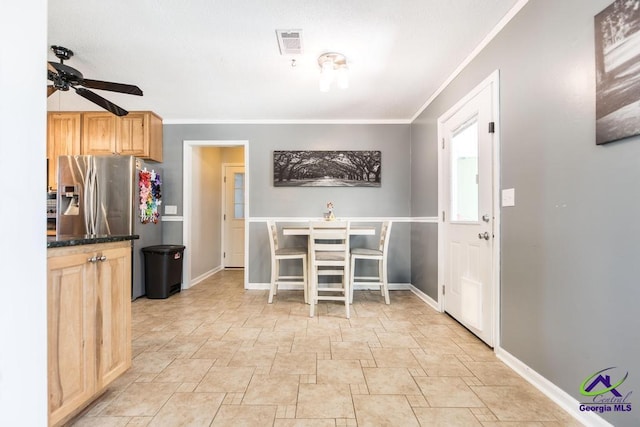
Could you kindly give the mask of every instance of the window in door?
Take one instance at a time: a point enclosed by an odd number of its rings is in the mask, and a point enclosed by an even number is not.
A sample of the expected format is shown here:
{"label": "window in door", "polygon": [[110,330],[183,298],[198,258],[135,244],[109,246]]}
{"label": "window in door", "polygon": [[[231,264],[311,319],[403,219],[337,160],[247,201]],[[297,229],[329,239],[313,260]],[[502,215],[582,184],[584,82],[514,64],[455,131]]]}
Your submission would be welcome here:
{"label": "window in door", "polygon": [[477,222],[479,217],[478,200],[478,122],[476,116],[454,132],[451,139],[451,163],[450,167],[451,175],[450,179],[451,185],[451,205],[452,221],[467,222]]}
{"label": "window in door", "polygon": [[244,173],[234,173],[234,219],[244,219],[245,212],[244,199]]}

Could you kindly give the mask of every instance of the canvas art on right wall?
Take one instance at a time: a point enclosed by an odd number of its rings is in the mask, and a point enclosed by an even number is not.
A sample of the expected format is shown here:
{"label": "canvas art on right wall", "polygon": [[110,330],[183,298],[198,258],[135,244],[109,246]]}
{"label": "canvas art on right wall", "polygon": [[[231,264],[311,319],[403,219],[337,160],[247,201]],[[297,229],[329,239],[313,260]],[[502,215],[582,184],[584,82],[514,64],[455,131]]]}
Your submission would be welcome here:
{"label": "canvas art on right wall", "polygon": [[595,16],[596,99],[596,144],[603,144],[640,134],[640,0],[617,0]]}

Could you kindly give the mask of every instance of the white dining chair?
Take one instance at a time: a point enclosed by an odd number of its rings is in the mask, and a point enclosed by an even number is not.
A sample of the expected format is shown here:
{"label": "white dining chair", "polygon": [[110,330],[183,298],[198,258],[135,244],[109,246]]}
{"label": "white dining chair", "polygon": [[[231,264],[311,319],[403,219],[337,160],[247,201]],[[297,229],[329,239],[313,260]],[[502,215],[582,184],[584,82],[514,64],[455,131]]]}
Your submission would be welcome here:
{"label": "white dining chair", "polygon": [[[283,248],[279,247],[278,231],[275,221],[267,221],[268,232],[269,236],[271,253],[271,271],[270,290],[268,300],[270,304],[273,302],[273,296],[277,294],[279,284],[297,285],[301,284],[303,287],[305,304],[308,300],[308,288],[307,265],[308,253],[307,248],[299,247]],[[288,275],[281,275],[281,262],[286,260],[301,260],[302,264],[302,276]]]}
{"label": "white dining chair", "polygon": [[[350,253],[351,255],[350,269],[351,273],[350,282],[350,302],[353,302],[353,293],[354,285],[375,285],[379,286],[381,293],[385,300],[385,304],[390,304],[388,285],[388,272],[387,268],[388,250],[392,221],[386,221],[382,223],[378,248],[353,248]],[[355,265],[357,260],[372,260],[377,261],[378,272],[378,276],[355,276]]]}
{"label": "white dining chair", "polygon": [[[321,300],[336,301],[344,301],[346,317],[350,318],[349,267],[349,230],[350,226],[348,221],[325,221],[315,222],[311,221],[310,226],[309,250],[312,274],[310,281],[310,293],[309,297],[310,309],[310,317],[313,317],[316,304]],[[334,276],[340,277],[340,282],[336,283],[330,280],[324,281],[319,278]]]}

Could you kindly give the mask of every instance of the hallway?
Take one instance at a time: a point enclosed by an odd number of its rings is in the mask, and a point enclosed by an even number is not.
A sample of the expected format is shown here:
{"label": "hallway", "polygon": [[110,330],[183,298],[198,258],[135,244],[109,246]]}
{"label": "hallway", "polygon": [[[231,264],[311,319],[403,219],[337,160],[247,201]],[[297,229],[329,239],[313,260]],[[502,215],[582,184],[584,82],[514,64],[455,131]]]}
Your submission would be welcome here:
{"label": "hallway", "polygon": [[246,291],[242,289],[243,270],[225,270],[191,288],[164,300],[137,299],[133,304],[133,367],[69,425],[76,426],[364,426],[576,426],[581,425],[496,358],[491,350],[449,317],[435,311],[409,291],[392,291],[390,305],[385,305],[378,292],[356,291],[350,319],[344,318],[344,304],[320,302],[317,317],[310,319],[300,291],[280,291],[271,305],[267,303],[267,291]]}

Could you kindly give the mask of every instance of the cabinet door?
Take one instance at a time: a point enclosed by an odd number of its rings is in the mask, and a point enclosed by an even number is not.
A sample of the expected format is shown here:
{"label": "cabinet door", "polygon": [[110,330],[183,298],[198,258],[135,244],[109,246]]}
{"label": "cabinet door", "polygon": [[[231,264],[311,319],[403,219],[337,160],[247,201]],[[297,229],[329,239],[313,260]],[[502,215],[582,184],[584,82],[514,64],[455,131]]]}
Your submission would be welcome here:
{"label": "cabinet door", "polygon": [[132,155],[138,157],[145,158],[149,158],[149,143],[148,122],[149,115],[145,113],[136,113],[130,112],[129,114],[118,119],[117,150],[121,155]]}
{"label": "cabinet door", "polygon": [[82,154],[104,155],[108,155],[116,153],[116,136],[117,116],[110,113],[95,112],[83,112],[82,135]]}
{"label": "cabinet door", "polygon": [[147,137],[149,142],[149,159],[159,162],[163,162],[163,129],[162,118],[152,112],[148,112],[148,122],[146,131],[148,135]]}
{"label": "cabinet door", "polygon": [[95,393],[95,336],[94,287],[90,284],[95,281],[95,266],[87,261],[87,253],[48,258],[48,265],[47,307],[48,313],[48,384],[50,425],[53,425],[74,411]]}
{"label": "cabinet door", "polygon": [[124,372],[131,366],[131,247],[125,247],[105,250],[98,253],[103,260],[97,263],[96,304],[95,308],[96,312],[97,374],[98,389],[102,389]]}
{"label": "cabinet door", "polygon": [[81,134],[81,113],[48,113],[47,130],[47,147],[48,169],[48,187],[55,191],[57,187],[58,156],[65,155],[76,155],[80,154],[81,150],[80,138]]}

